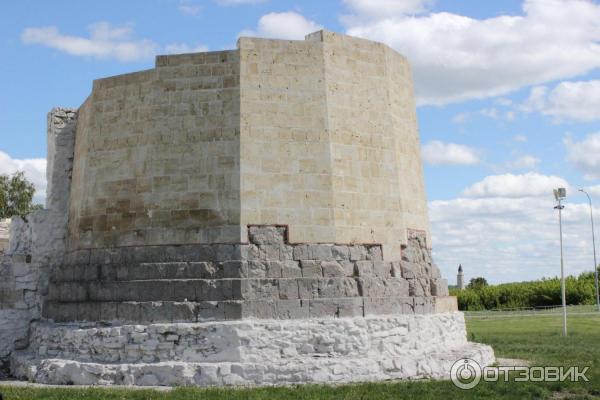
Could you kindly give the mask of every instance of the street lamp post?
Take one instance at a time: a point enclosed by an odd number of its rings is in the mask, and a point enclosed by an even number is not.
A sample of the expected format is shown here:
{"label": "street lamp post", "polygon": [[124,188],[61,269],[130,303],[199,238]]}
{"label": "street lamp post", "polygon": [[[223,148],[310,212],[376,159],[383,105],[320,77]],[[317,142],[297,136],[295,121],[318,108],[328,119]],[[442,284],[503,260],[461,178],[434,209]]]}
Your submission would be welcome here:
{"label": "street lamp post", "polygon": [[567,337],[567,322],[566,299],[566,293],[564,273],[563,249],[562,230],[562,210],[565,207],[560,203],[566,196],[566,188],[559,188],[554,190],[554,195],[558,205],[553,208],[558,209],[559,213],[559,221],[560,243],[561,269],[561,291],[562,297],[563,319],[563,336]]}
{"label": "street lamp post", "polygon": [[598,311],[600,311],[600,300],[599,285],[598,266],[596,257],[595,236],[594,226],[593,213],[592,201],[590,196],[583,188],[578,190],[582,192],[587,196],[589,203],[592,234],[592,239],[594,262],[595,284],[596,303]]}

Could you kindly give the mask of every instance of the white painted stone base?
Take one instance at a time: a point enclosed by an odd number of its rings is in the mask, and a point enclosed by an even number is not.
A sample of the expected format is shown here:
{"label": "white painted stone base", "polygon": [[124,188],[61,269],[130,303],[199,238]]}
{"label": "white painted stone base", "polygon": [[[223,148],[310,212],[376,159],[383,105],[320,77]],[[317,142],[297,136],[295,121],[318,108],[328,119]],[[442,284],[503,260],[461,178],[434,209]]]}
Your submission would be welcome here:
{"label": "white painted stone base", "polygon": [[207,385],[280,385],[302,383],[338,383],[403,379],[447,379],[453,362],[464,357],[472,358],[484,366],[494,362],[493,350],[489,346],[467,342],[462,312],[421,315],[396,315],[331,319],[291,320],[250,320],[222,322],[108,326],[39,323],[32,326],[31,349],[13,354],[11,368],[16,377],[47,384],[170,386]]}

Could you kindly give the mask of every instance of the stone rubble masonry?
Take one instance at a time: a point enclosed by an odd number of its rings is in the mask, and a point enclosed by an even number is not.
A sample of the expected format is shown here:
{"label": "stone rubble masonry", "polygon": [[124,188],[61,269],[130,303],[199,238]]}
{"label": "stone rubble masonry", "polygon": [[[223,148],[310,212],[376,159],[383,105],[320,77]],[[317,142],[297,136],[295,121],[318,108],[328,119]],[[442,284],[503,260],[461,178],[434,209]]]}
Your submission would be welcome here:
{"label": "stone rubble masonry", "polygon": [[10,219],[0,219],[0,259],[8,249],[9,239],[9,235]]}
{"label": "stone rubble masonry", "polygon": [[320,30],[299,41],[250,38],[241,37],[235,50],[176,55],[157,56],[155,69],[95,80],[91,94],[78,111],[78,117],[69,218],[69,248],[73,250],[152,245],[248,242],[246,225],[289,225],[290,243],[381,243],[384,261],[398,259],[401,244],[407,244],[407,228],[429,231],[413,90],[408,60],[383,44]]}
{"label": "stone rubble masonry", "polygon": [[[64,264],[55,267],[43,315],[58,322],[71,321],[170,322],[191,322],[211,320],[232,320],[249,318],[272,319],[290,319],[376,315],[381,314],[418,314],[435,313],[440,306],[436,305],[448,296],[447,284],[433,262],[424,236],[411,237],[403,248],[401,260],[394,262],[382,260],[381,245],[307,244],[289,244],[287,226],[248,226],[249,244],[217,244],[170,246],[146,246],[123,248],[78,250],[68,253]],[[445,305],[443,310],[452,311],[451,306]]]}
{"label": "stone rubble masonry", "polygon": [[30,322],[41,318],[43,300],[47,294],[51,270],[56,266],[63,265],[67,230],[67,216],[73,155],[73,147],[77,114],[76,110],[61,108],[53,108],[48,115],[48,159],[47,177],[48,181],[46,209],[33,212],[24,217],[13,217],[10,224],[7,251],[0,256],[0,375],[10,354],[13,350],[27,347]]}
{"label": "stone rubble masonry", "polygon": [[444,314],[353,317],[334,319],[220,321],[216,322],[105,326],[100,324],[63,324],[33,323],[31,331],[31,345],[28,351],[17,351],[12,358],[13,372],[19,378],[46,384],[169,386],[283,385],[301,383],[340,383],[396,379],[448,379],[452,364],[462,357],[472,358],[484,367],[495,362],[492,349],[487,345],[467,342],[463,313],[453,312]]}

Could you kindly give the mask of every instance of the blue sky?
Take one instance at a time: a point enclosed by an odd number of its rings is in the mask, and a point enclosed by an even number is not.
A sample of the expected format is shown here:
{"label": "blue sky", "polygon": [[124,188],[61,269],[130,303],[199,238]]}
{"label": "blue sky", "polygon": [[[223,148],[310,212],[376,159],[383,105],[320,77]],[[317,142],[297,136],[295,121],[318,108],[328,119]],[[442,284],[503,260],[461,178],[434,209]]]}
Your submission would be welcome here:
{"label": "blue sky", "polygon": [[262,0],[180,0],[76,2],[59,1],[47,2],[22,0],[4,2],[0,22],[0,172],[9,173],[22,168],[44,194],[45,116],[52,106],[79,106],[90,93],[92,79],[153,67],[153,56],[158,54],[233,48],[239,35],[300,39],[307,33],[323,28],[384,42],[409,58],[414,76],[435,258],[445,276],[452,282],[459,262],[464,265],[466,277],[484,276],[493,282],[531,279],[558,274],[558,234],[551,188],[566,185],[570,193],[565,211],[565,251],[567,271],[576,274],[592,268],[591,237],[586,199],[576,189],[585,186],[600,206],[600,2],[578,0],[472,1],[412,0],[347,0],[315,1]]}

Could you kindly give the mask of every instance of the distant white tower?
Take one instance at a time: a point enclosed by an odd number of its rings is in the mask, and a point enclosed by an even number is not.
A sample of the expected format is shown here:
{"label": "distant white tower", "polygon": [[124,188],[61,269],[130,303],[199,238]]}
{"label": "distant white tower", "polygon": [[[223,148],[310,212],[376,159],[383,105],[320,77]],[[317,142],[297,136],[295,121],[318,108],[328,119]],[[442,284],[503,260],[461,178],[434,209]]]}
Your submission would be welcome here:
{"label": "distant white tower", "polygon": [[460,290],[464,289],[464,277],[463,272],[462,265],[459,264],[457,278],[457,288]]}

